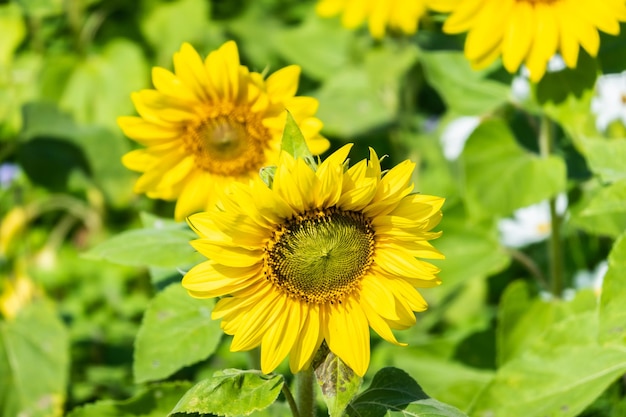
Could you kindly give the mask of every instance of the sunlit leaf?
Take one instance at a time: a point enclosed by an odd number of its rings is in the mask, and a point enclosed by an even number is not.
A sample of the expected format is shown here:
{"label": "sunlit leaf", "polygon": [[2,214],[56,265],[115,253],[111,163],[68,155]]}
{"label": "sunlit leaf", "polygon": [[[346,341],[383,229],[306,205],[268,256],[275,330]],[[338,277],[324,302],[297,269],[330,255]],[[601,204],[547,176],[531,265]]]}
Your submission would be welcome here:
{"label": "sunlit leaf", "polygon": [[227,417],[241,415],[248,415],[254,411],[264,409],[273,403],[280,392],[284,382],[281,375],[265,375],[257,371],[245,371],[234,369],[228,369],[216,373],[210,378],[202,380],[189,390],[180,400],[171,413],[189,413],[214,414]]}
{"label": "sunlit leaf", "polygon": [[599,337],[601,342],[621,345],[626,347],[626,309],[623,308],[626,304],[626,283],[624,279],[626,272],[626,233],[616,240],[609,256],[609,268],[605,276],[602,289],[602,295],[600,307],[600,333]]}
{"label": "sunlit leaf", "polygon": [[541,158],[521,148],[516,142],[510,130],[502,120],[490,120],[482,123],[469,138],[462,156],[465,165],[467,206],[471,215],[480,218],[495,214],[508,215],[518,208],[524,207],[554,196],[565,189],[566,181],[566,169],[564,161],[556,156]]}
{"label": "sunlit leaf", "polygon": [[437,91],[441,95],[449,110],[460,115],[481,115],[492,111],[508,101],[510,89],[509,85],[486,78],[487,73],[473,70],[462,52],[456,51],[423,51],[420,56],[427,80]]}
{"label": "sunlit leaf", "polygon": [[193,299],[179,283],[171,285],[156,295],[150,304],[145,314],[135,342],[135,350],[133,368],[136,382],[143,382],[164,379],[183,367],[191,365],[207,358],[214,352],[222,336],[222,332],[218,321],[211,320],[211,312],[215,303],[215,299]]}

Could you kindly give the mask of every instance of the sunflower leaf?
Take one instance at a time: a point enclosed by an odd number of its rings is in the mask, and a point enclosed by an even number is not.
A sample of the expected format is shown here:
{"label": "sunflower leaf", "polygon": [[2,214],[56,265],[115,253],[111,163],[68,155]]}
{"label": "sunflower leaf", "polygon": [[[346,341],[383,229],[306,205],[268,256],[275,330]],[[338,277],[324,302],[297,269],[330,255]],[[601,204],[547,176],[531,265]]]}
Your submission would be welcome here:
{"label": "sunflower leaf", "polygon": [[357,393],[362,383],[362,379],[338,357],[330,351],[320,363],[315,365],[315,374],[322,391],[323,397],[328,409],[330,417],[341,417],[344,411],[349,403]]}
{"label": "sunflower leaf", "polygon": [[316,165],[315,161],[310,151],[307,146],[306,141],[300,129],[295,120],[289,111],[287,111],[285,125],[282,138],[281,149],[285,151],[297,159],[298,158],[304,159],[308,165],[315,169]]}
{"label": "sunflower leaf", "polygon": [[103,259],[117,264],[136,266],[177,267],[181,267],[198,263],[202,257],[190,246],[189,241],[195,238],[195,234],[188,229],[165,227],[161,229],[135,229],[123,232],[101,243],[87,251],[83,256],[92,259]]}
{"label": "sunflower leaf", "polygon": [[238,415],[247,415],[255,411],[264,409],[274,403],[279,394],[284,383],[283,377],[279,375],[265,375],[258,371],[247,371],[235,369],[228,369],[214,373],[212,377],[202,380],[190,389],[180,400],[170,414],[185,413],[214,414],[227,417]]}
{"label": "sunflower leaf", "polygon": [[219,322],[211,320],[210,316],[215,300],[195,299],[190,297],[180,284],[173,284],[155,296],[145,314],[135,342],[135,360],[133,366],[134,375],[137,382],[151,381],[166,378],[181,368],[196,363],[210,356],[216,349],[221,338],[221,334]]}
{"label": "sunflower leaf", "polygon": [[397,368],[388,367],[382,369],[375,375],[369,388],[359,395],[347,408],[347,414],[351,417],[371,417],[404,416],[417,417],[421,416],[438,417],[467,417],[462,412],[451,406],[429,398],[416,381],[405,372]]}

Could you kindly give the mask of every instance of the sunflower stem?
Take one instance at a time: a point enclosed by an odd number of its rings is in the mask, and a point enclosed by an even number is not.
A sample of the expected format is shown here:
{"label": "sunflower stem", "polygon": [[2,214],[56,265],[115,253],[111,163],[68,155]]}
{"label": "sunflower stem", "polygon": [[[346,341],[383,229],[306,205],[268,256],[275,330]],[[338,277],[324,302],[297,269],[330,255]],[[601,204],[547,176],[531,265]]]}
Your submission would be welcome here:
{"label": "sunflower stem", "polygon": [[314,417],[316,413],[315,412],[314,387],[315,378],[313,368],[309,366],[307,369],[303,370],[296,374],[297,380],[297,401],[298,405],[297,408],[299,412],[299,417]]}
{"label": "sunflower stem", "polygon": [[[562,251],[560,236],[561,219],[556,209],[556,197],[552,197],[549,201],[551,224],[551,231],[548,244],[550,268],[551,290],[553,296],[557,298],[561,297],[564,285],[563,276]],[[551,120],[546,115],[542,115],[539,137],[539,143],[540,153],[542,157],[547,158],[551,155],[554,146],[553,127]]]}

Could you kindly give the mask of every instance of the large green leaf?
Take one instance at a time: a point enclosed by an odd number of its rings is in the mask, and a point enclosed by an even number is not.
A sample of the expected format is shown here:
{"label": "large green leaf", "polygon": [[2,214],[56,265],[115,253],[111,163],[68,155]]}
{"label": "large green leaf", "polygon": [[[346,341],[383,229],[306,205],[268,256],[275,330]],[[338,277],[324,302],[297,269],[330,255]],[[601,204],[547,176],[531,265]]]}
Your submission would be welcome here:
{"label": "large green leaf", "polygon": [[572,212],[571,223],[575,226],[582,228],[592,234],[601,235],[608,235],[614,237],[619,236],[626,228],[626,209],[624,203],[626,196],[626,179],[623,179],[607,186],[599,186],[595,189],[590,189],[590,195],[581,202]]}
{"label": "large green leaf", "polygon": [[329,351],[321,363],[315,365],[315,374],[323,395],[324,400],[327,406],[330,417],[341,417],[348,404],[357,393],[361,385],[362,379],[338,357]]}
{"label": "large green leaf", "polygon": [[409,47],[407,43],[404,48],[394,47],[387,45],[369,50],[361,62],[347,66],[326,80],[316,95],[320,103],[318,116],[324,123],[324,131],[329,134],[351,139],[370,130],[395,120],[399,106],[399,94],[403,76],[417,60],[418,52],[414,47]]}
{"label": "large green leaf", "polygon": [[402,369],[415,379],[419,379],[421,387],[432,396],[443,402],[456,407],[465,411],[493,377],[494,371],[475,368],[453,361],[448,358],[439,357],[418,348],[409,348],[399,349],[394,347],[394,353],[389,356],[388,363]]}
{"label": "large green leaf", "polygon": [[566,167],[564,161],[556,156],[541,158],[521,148],[516,142],[512,133],[503,120],[494,119],[482,123],[471,135],[466,145],[462,158],[465,165],[466,185],[466,200],[469,213],[474,217],[480,218],[495,214],[508,215],[516,209],[533,204],[554,196],[565,189],[566,181]]}
{"label": "large green leaf", "polygon": [[530,353],[509,362],[499,369],[494,380],[477,401],[471,414],[477,417],[499,416],[516,417],[541,417],[548,416],[571,417],[576,416],[583,410],[615,380],[626,371],[626,350],[596,346],[574,346],[564,345],[553,345],[552,352],[539,355]]}
{"label": "large green leaf", "polygon": [[589,167],[594,173],[598,174],[603,181],[614,181],[626,179],[626,164],[623,162],[626,161],[626,141],[622,140],[615,140],[611,141],[599,139],[590,139],[585,141],[585,145],[587,160]]}
{"label": "large green leaf", "polygon": [[626,310],[624,307],[626,304],[626,282],[624,278],[626,275],[626,234],[624,234],[615,242],[609,257],[609,268],[605,276],[603,284],[600,308],[600,331],[599,338],[602,343],[618,344],[622,346],[626,346]]}
{"label": "large green leaf", "polygon": [[205,359],[213,353],[218,345],[222,334],[218,321],[211,320],[211,312],[216,302],[212,299],[197,299],[190,297],[180,284],[172,284],[155,296],[145,313],[142,323],[136,338],[133,368],[136,382],[143,382],[164,379],[183,367],[188,366]]}
{"label": "large green leaf", "polygon": [[[353,35],[350,31],[346,31],[337,21],[330,19],[320,19],[312,10],[308,18],[301,24],[295,27],[290,27],[277,31],[275,37],[277,49],[288,62],[300,65],[304,73],[312,77],[323,80],[342,70],[348,63],[349,56],[348,51],[351,39]],[[328,45],[334,45],[330,49]]]}
{"label": "large green leaf", "polygon": [[247,415],[257,410],[261,410],[269,406],[275,401],[283,386],[283,377],[279,375],[265,375],[257,371],[246,371],[234,369],[216,372],[212,377],[201,381],[189,390],[180,400],[171,413],[189,413],[214,414],[227,417],[241,415]]}
{"label": "large green leaf", "polygon": [[153,385],[148,388],[141,389],[136,395],[129,399],[121,401],[114,401],[108,400],[100,401],[77,408],[71,411],[66,417],[161,417],[166,415],[176,404],[179,399],[190,387],[192,383],[186,382],[177,382],[175,383],[164,383]]}
{"label": "large green leaf", "polygon": [[478,115],[490,112],[508,101],[510,87],[506,84],[486,78],[487,72],[473,70],[462,52],[454,51],[439,51],[433,52],[423,51],[420,60],[424,68],[426,78],[442,97],[449,110],[460,115]]}
{"label": "large green leaf", "polygon": [[69,364],[69,342],[67,332],[54,307],[46,301],[39,300],[23,307],[14,319],[0,322],[0,416],[17,416],[48,417],[61,415],[65,398]]}
{"label": "large green leaf", "polygon": [[160,229],[134,229],[123,232],[109,239],[90,249],[84,256],[94,259],[104,259],[118,264],[140,266],[173,267],[183,267],[195,264],[205,259],[191,247],[189,242],[197,236],[191,231],[182,227],[174,228],[165,227]]}
{"label": "large green leaf", "polygon": [[347,414],[351,417],[381,417],[385,416],[440,417],[465,417],[465,415],[457,409],[428,397],[415,380],[410,377],[407,373],[399,369],[388,367],[380,370],[374,377],[369,387],[355,399],[347,408]]}

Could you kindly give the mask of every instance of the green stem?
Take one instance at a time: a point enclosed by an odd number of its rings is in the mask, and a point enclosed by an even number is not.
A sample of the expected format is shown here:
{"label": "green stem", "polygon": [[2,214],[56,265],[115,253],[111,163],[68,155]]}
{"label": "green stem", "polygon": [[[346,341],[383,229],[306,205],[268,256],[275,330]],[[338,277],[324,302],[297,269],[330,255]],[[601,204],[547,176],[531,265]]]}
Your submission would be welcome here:
{"label": "green stem", "polygon": [[295,400],[287,384],[285,383],[284,382],[281,390],[286,399],[289,406],[292,412],[293,417],[300,417],[300,414]]}
{"label": "green stem", "polygon": [[[556,197],[549,199],[551,222],[551,232],[548,245],[550,267],[551,291],[554,297],[560,297],[562,293],[564,285],[563,271],[562,250],[560,234],[561,219],[556,210]],[[553,150],[553,128],[552,123],[546,115],[542,115],[539,137],[539,143],[540,153],[542,157],[547,158],[550,156]]]}
{"label": "green stem", "polygon": [[299,417],[315,417],[314,384],[315,381],[313,368],[310,367],[296,374],[297,380],[297,400],[299,413]]}

